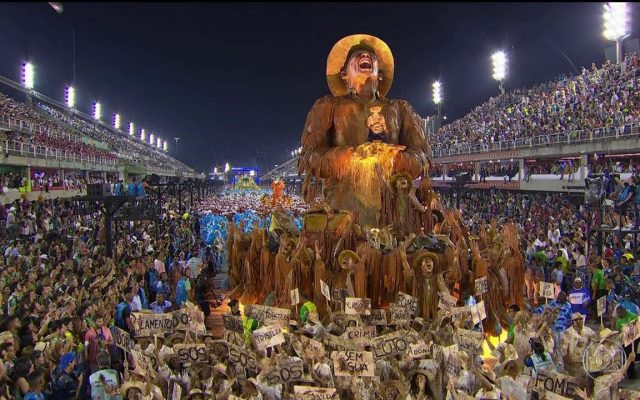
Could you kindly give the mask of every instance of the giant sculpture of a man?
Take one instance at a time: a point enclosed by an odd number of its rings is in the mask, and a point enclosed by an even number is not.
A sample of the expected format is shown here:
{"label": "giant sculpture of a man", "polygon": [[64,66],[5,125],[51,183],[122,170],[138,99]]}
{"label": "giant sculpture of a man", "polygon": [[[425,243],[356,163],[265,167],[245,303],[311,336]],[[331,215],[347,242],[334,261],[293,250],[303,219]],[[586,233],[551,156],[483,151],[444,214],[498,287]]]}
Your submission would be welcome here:
{"label": "giant sculpture of a man", "polygon": [[[390,48],[381,40],[370,35],[358,34],[343,38],[333,47],[328,57],[326,72],[329,87],[333,95],[319,98],[309,112],[302,136],[302,151],[299,162],[299,169],[307,174],[302,192],[309,203],[319,194],[318,183],[323,182],[322,192],[324,199],[331,207],[354,212],[360,224],[377,225],[380,207],[380,189],[375,172],[376,164],[382,165],[387,178],[398,172],[407,172],[413,179],[428,170],[429,149],[421,120],[406,100],[387,100],[386,96],[391,86],[394,72],[394,63]],[[311,185],[311,177],[315,177],[316,185]]]}

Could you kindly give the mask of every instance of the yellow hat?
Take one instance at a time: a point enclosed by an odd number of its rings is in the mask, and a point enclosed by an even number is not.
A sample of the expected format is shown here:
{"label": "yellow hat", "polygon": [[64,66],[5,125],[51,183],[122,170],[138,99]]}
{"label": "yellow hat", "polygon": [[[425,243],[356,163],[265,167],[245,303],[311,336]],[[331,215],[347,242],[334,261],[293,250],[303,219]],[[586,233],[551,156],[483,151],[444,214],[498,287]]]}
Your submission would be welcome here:
{"label": "yellow hat", "polygon": [[351,257],[354,261],[355,265],[356,264],[360,262],[360,257],[354,252],[350,250],[344,250],[339,254],[338,259],[339,265],[342,267],[346,261],[347,257]]}
{"label": "yellow hat", "polygon": [[424,259],[427,258],[431,259],[433,262],[435,268],[438,264],[439,260],[438,255],[432,252],[425,251],[427,252],[422,252],[415,257],[413,261],[413,268],[415,269],[419,267]]}
{"label": "yellow hat", "polygon": [[341,77],[341,70],[347,60],[351,50],[355,46],[371,49],[375,54],[377,58],[380,71],[383,79],[379,82],[378,89],[381,97],[385,97],[390,89],[393,80],[394,70],[394,63],[393,56],[389,47],[385,42],[378,38],[367,34],[354,34],[346,37],[337,42],[333,47],[329,54],[327,61],[326,74],[328,86],[334,96],[343,96],[348,94],[348,90],[344,82]]}

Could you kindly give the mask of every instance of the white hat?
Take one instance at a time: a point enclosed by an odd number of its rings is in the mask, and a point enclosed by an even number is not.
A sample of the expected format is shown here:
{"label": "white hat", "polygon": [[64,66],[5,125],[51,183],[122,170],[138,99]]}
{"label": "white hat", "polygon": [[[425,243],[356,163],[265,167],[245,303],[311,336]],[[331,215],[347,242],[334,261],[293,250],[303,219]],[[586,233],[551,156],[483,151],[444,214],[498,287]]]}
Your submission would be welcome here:
{"label": "white hat", "polygon": [[48,260],[48,255],[46,254],[42,254],[41,256],[40,254],[40,259],[43,259]]}

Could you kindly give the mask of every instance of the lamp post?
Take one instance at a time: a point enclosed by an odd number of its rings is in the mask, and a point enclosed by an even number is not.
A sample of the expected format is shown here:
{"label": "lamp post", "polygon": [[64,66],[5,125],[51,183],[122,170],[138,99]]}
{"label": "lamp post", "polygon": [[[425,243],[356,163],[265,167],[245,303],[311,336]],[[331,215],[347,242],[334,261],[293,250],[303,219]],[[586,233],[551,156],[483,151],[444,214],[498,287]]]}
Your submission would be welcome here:
{"label": "lamp post", "polygon": [[437,114],[439,118],[441,115],[442,92],[442,85],[440,81],[436,81],[432,84],[433,94],[433,101],[436,106],[437,106]]}
{"label": "lamp post", "polygon": [[603,36],[608,40],[615,41],[616,45],[616,63],[619,64],[622,60],[622,43],[625,38],[629,36],[629,13],[627,3],[623,2],[611,2],[603,5],[604,11],[603,17],[604,23]]}
{"label": "lamp post", "polygon": [[502,94],[506,93],[505,92],[504,85],[504,81],[506,77],[507,69],[507,58],[506,54],[502,51],[498,51],[491,56],[492,63],[493,67],[493,78],[499,82],[499,88]]}

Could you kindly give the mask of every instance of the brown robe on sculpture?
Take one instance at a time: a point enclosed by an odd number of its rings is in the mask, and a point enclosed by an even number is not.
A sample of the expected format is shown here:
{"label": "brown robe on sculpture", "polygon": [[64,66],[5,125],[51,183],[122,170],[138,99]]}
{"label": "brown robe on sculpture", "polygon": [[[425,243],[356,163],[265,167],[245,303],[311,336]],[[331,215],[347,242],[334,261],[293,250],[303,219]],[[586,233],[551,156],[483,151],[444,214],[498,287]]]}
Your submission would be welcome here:
{"label": "brown robe on sculpture", "polygon": [[261,304],[269,294],[275,290],[275,262],[276,254],[272,253],[269,248],[269,239],[266,229],[261,229],[262,239],[262,245],[260,259],[260,280],[261,284],[260,287],[262,300],[260,302]]}
{"label": "brown robe on sculpture", "polygon": [[292,254],[295,248],[296,244],[295,240],[284,235],[281,238],[279,251],[275,259],[275,303],[277,306],[290,304],[290,289],[289,285],[290,281],[290,274],[292,266]]}
{"label": "brown robe on sculpture", "polygon": [[400,251],[403,264],[405,291],[418,299],[418,315],[423,318],[425,322],[435,321],[438,309],[437,305],[439,301],[439,293],[449,293],[442,274],[434,272],[434,261],[437,262],[437,257],[434,253],[428,252],[422,252],[414,257],[412,269],[409,265],[404,247],[401,247]]}
{"label": "brown robe on sculpture", "polygon": [[523,295],[524,279],[524,267],[525,269],[524,259],[518,241],[518,235],[516,226],[511,223],[503,226],[503,248],[501,265],[505,271],[508,281],[508,305],[516,304],[523,309],[524,307]]}
{"label": "brown robe on sculpture", "polygon": [[[366,297],[366,272],[365,267],[356,253],[350,250],[343,250],[338,257],[338,263],[341,267],[340,271],[334,272],[329,271],[325,272],[325,277],[324,281],[328,284],[332,291],[338,289],[345,289],[346,293],[345,297]],[[334,311],[338,311],[337,307]]]}

